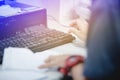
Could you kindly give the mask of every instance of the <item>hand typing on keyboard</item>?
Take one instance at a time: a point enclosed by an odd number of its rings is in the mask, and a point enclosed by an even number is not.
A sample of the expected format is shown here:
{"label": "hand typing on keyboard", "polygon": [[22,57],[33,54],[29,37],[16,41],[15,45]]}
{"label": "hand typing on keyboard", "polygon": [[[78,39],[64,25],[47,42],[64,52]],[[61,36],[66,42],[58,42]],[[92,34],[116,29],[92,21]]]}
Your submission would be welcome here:
{"label": "hand typing on keyboard", "polygon": [[70,26],[73,28],[70,28],[69,33],[72,33],[76,35],[77,36],[79,36],[77,37],[84,41],[86,41],[87,33],[88,25],[87,21],[86,21],[83,19],[76,19],[78,20],[73,20],[75,21],[71,22]]}

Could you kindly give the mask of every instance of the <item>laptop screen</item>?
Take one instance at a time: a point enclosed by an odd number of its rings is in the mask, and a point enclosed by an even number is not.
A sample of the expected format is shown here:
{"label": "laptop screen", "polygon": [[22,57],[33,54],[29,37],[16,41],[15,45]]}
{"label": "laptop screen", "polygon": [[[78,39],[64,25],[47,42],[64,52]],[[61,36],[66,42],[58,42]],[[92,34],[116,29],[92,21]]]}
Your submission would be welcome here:
{"label": "laptop screen", "polygon": [[16,34],[16,32],[20,31],[24,31],[26,27],[27,28],[31,26],[38,25],[42,25],[42,27],[46,27],[47,26],[46,11],[45,9],[41,9],[39,10],[28,12],[26,12],[22,14],[12,16],[8,17],[0,18],[0,40],[5,38],[12,34]]}

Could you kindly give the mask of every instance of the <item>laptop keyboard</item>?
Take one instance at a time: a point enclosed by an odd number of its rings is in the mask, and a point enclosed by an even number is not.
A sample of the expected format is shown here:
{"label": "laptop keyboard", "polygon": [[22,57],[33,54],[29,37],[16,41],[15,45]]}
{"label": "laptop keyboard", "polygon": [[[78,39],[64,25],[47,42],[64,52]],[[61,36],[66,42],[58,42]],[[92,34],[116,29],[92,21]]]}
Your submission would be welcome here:
{"label": "laptop keyboard", "polygon": [[12,34],[11,36],[0,41],[0,54],[3,54],[4,48],[11,47],[26,47],[30,49],[34,52],[39,52],[45,50],[61,45],[71,42],[75,39],[72,35],[62,32],[54,30],[51,30],[46,28],[46,29],[41,30],[43,31],[36,30],[30,31],[32,32],[26,32],[28,33],[24,32],[18,33],[15,35],[13,36]]}

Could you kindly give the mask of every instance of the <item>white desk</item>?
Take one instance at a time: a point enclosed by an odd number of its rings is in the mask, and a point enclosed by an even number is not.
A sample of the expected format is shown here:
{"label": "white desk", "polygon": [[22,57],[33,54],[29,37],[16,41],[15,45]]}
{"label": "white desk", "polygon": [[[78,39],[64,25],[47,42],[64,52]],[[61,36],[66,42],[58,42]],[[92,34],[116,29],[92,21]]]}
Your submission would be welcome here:
{"label": "white desk", "polygon": [[[25,71],[21,71],[11,70],[7,71],[9,70],[5,71],[1,70],[1,66],[3,65],[0,65],[0,80],[59,80],[56,78],[60,78],[62,76],[59,72],[52,70],[51,70],[47,72],[42,73],[42,72]],[[76,54],[86,56],[86,51],[85,49],[78,46],[78,43],[77,45],[74,41],[73,43],[69,43],[61,46],[59,46],[48,50],[51,50],[57,52],[61,54]],[[49,27],[53,29],[53,28],[56,29],[63,31],[62,30],[68,31],[64,29],[63,28],[65,27],[61,27],[61,26],[57,24],[53,21],[53,23],[48,23]],[[46,75],[50,78],[46,78],[45,76]],[[54,25],[54,26],[51,25],[55,24]]]}

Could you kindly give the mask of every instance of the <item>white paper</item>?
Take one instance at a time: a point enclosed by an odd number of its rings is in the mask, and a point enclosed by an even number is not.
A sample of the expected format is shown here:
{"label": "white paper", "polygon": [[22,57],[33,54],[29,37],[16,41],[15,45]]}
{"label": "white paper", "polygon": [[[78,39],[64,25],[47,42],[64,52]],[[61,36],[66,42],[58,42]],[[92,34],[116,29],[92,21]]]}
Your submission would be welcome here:
{"label": "white paper", "polygon": [[58,53],[48,50],[42,52],[34,53],[28,49],[24,48],[6,48],[4,52],[3,62],[2,67],[3,70],[7,69],[8,70],[35,70],[39,71],[41,69],[37,69],[39,68],[37,67],[41,65],[44,64],[44,62],[48,57],[52,55],[56,55]]}

